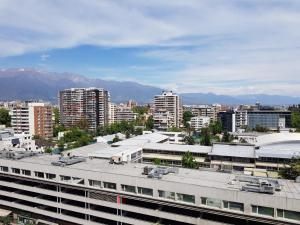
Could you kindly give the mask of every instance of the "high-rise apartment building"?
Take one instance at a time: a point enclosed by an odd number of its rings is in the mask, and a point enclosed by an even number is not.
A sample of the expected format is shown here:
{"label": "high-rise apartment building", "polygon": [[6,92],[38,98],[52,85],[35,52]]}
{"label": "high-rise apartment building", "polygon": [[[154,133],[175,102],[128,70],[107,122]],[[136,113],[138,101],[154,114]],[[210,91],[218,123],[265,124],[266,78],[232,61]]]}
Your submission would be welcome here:
{"label": "high-rise apartment building", "polygon": [[[155,112],[162,111],[164,110],[170,113],[170,118],[173,118],[168,125],[168,127],[179,127],[182,121],[182,108],[181,101],[179,95],[174,94],[172,91],[167,91],[169,92],[164,92],[160,95],[156,95],[154,98],[154,104]],[[156,123],[155,127],[159,127]]]}
{"label": "high-rise apartment building", "polygon": [[98,128],[96,127],[107,125],[109,121],[109,105],[110,99],[109,92],[103,89],[95,88],[73,88],[71,89],[67,89],[60,91],[59,95],[60,107],[60,116],[61,122],[64,126],[69,127],[75,126],[83,120],[87,121],[89,130],[94,131]]}
{"label": "high-rise apartment building", "polygon": [[26,133],[29,134],[29,110],[28,106],[24,103],[25,104],[20,104],[13,107],[12,111],[11,120],[11,124],[13,129],[16,134]]}
{"label": "high-rise apartment building", "polygon": [[52,115],[53,107],[48,103],[42,103],[37,102],[33,103],[26,103],[15,106],[12,111],[12,126],[16,134],[26,133],[32,135],[36,135],[40,137],[47,138],[51,138],[53,135],[53,124]]}
{"label": "high-rise apartment building", "polygon": [[115,103],[111,103],[110,101],[109,106],[109,124],[112,124],[116,122],[116,117],[117,105]]}
{"label": "high-rise apartment building", "polygon": [[201,116],[208,117],[210,118],[210,122],[216,122],[218,117],[218,115],[219,111],[220,113],[221,105],[215,104],[213,105],[201,105],[193,106],[191,110],[194,116],[198,117]]}
{"label": "high-rise apartment building", "polygon": [[137,115],[137,114],[133,112],[131,108],[119,108],[118,110],[117,108],[116,114],[115,112],[116,118],[115,116],[116,122],[120,122],[124,121],[131,122],[135,120]]}

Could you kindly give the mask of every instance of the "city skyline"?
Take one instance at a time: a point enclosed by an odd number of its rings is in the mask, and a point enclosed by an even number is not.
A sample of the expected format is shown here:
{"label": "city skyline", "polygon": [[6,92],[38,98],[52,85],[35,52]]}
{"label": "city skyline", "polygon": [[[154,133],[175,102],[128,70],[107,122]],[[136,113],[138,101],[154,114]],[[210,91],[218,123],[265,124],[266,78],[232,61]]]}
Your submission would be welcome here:
{"label": "city skyline", "polygon": [[225,3],[221,1],[181,1],[163,2],[153,1],[149,3],[141,1],[130,1],[118,4],[114,1],[78,1],[70,7],[68,2],[29,1],[25,3],[6,1],[2,2],[0,9],[1,20],[0,68],[23,67],[31,67],[46,71],[69,72],[81,74],[91,77],[111,80],[132,81],[174,90],[178,93],[189,92],[197,92],[235,95],[245,93],[278,94],[292,96],[299,96],[298,92],[300,79],[298,75],[300,69],[297,60],[299,56],[299,13],[300,3],[296,1],[281,1],[229,1]]}

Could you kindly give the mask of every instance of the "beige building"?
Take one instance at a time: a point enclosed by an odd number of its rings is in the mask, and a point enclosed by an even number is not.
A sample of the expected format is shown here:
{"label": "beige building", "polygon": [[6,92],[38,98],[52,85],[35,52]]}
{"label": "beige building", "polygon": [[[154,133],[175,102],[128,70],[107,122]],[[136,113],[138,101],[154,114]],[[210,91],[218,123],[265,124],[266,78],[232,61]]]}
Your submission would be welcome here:
{"label": "beige building", "polygon": [[[154,98],[154,108],[155,112],[154,113],[154,117],[157,116],[162,117],[162,112],[169,112],[164,114],[169,114],[167,119],[170,119],[167,124],[168,128],[173,127],[171,126],[178,127],[181,125],[182,121],[182,106],[181,101],[179,95],[175,94],[171,91],[167,92],[164,92],[160,95],[156,95]],[[162,128],[159,123],[155,123],[155,127],[159,129]],[[158,111],[160,115],[155,115],[155,113],[158,113]],[[157,122],[160,120],[156,120]]]}
{"label": "beige building", "polygon": [[16,134],[27,133],[25,134],[36,135],[45,138],[51,138],[53,135],[53,126],[52,113],[53,109],[52,105],[48,103],[43,103],[37,102],[35,103],[26,103],[17,106],[13,108],[12,113],[12,126]]}
{"label": "beige building", "polygon": [[191,110],[194,116],[200,116],[209,117],[211,122],[213,122],[217,121],[218,113],[220,112],[221,106],[222,105],[215,104],[213,105],[201,105],[193,106]]}

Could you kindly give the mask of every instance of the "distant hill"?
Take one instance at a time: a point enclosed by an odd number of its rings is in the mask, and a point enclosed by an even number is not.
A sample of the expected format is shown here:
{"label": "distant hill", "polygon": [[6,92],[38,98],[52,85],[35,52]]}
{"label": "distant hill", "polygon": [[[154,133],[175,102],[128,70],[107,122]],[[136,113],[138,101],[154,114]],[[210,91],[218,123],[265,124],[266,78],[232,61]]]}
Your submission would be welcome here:
{"label": "distant hill", "polygon": [[162,90],[159,88],[143,85],[133,82],[123,82],[103,80],[101,79],[88,78],[84,76],[68,73],[55,73],[43,72],[31,69],[9,69],[7,70],[0,70],[0,100],[13,100],[17,99],[22,100],[37,99],[41,99],[54,102],[57,102],[57,96],[59,91],[67,88],[78,87],[97,87],[109,90],[111,94],[112,101],[116,102],[120,102],[135,98],[137,101],[142,103],[151,102],[155,94],[161,93]]}
{"label": "distant hill", "polygon": [[268,105],[284,105],[299,104],[300,102],[300,97],[295,97],[275,95],[258,94],[240,95],[235,96],[223,95],[218,95],[211,93],[183,93],[181,95],[184,102],[184,104],[194,104],[198,102],[200,104],[209,104],[214,103],[234,105],[243,104],[254,104],[257,102]]}
{"label": "distant hill", "polygon": [[[123,102],[133,98],[139,103],[148,103],[153,101],[153,96],[161,93],[162,89],[156,87],[144,85],[134,82],[105,80],[97,78],[90,78],[80,75],[69,73],[62,73],[44,72],[31,69],[25,69],[20,68],[16,69],[4,69],[0,70],[0,100],[36,100],[41,99],[57,103],[57,95],[60,90],[73,87],[97,87],[109,90],[111,94],[111,98],[113,102]],[[184,104],[208,104],[212,103],[231,104],[252,104],[258,101],[263,104],[275,105],[290,104],[296,104],[300,103],[300,98],[286,96],[272,95],[255,95],[257,94],[249,95],[232,96],[224,95],[218,95],[211,93],[182,93],[181,95]]]}

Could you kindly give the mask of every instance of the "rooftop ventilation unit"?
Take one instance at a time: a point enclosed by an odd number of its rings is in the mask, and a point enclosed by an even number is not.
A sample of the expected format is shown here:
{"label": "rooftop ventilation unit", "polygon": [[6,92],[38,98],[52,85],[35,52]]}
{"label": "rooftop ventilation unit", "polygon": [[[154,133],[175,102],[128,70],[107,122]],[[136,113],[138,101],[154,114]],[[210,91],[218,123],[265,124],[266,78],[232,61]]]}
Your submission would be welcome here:
{"label": "rooftop ventilation unit", "polygon": [[274,179],[266,178],[262,179],[258,177],[249,176],[237,175],[239,176],[235,176],[235,180],[236,180],[240,182],[245,182],[249,184],[255,184],[257,185],[262,183],[262,181],[268,182],[270,184],[274,187],[276,191],[281,191],[281,186],[278,180]]}
{"label": "rooftop ventilation unit", "polygon": [[242,188],[243,191],[256,192],[261,193],[274,194],[275,192],[275,185],[271,183],[266,180],[259,180],[259,182],[257,183],[251,183],[245,184]]}
{"label": "rooftop ventilation unit", "polygon": [[16,160],[21,159],[27,157],[33,156],[38,154],[38,153],[30,151],[26,151],[18,150],[20,151],[8,150],[3,150],[1,151],[0,152],[0,158],[11,159]]}
{"label": "rooftop ventilation unit", "polygon": [[178,168],[170,167],[150,167],[146,166],[148,167],[144,167],[144,174],[148,176],[148,178],[152,178],[161,179],[163,175],[165,175],[171,173],[176,173],[176,175],[179,171],[179,169]]}
{"label": "rooftop ventilation unit", "polygon": [[61,166],[63,167],[68,165],[72,165],[77,163],[86,161],[87,160],[83,157],[69,156],[63,157],[63,156],[58,158],[60,159],[57,161],[52,162],[51,164],[55,166]]}

